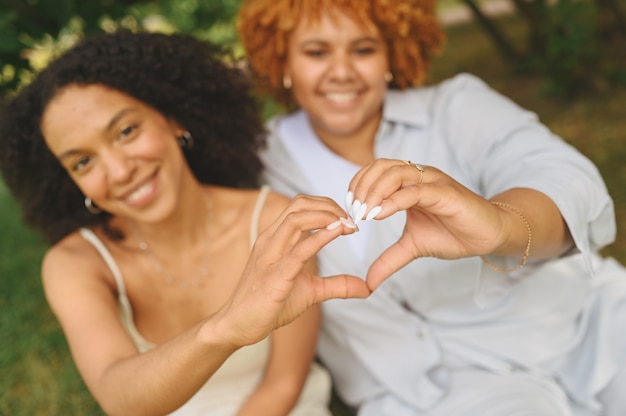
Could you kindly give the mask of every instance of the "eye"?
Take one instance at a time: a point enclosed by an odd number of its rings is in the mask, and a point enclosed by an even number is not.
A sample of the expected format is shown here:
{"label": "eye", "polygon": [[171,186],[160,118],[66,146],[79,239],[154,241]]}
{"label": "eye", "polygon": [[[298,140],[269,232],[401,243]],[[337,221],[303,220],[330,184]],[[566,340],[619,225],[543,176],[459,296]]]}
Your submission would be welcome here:
{"label": "eye", "polygon": [[74,172],[79,172],[87,168],[88,167],[90,162],[91,162],[91,158],[87,157],[81,157],[71,165],[71,170]]}
{"label": "eye", "polygon": [[137,128],[137,126],[133,124],[125,127],[119,132],[118,137],[119,140],[124,140],[129,138],[132,137]]}
{"label": "eye", "polygon": [[360,47],[356,48],[354,52],[355,52],[356,55],[365,56],[374,54],[376,52],[376,48],[369,46],[365,47]]}
{"label": "eye", "polygon": [[315,58],[319,58],[325,56],[327,52],[323,49],[319,48],[312,48],[310,49],[304,50],[304,54],[309,57]]}

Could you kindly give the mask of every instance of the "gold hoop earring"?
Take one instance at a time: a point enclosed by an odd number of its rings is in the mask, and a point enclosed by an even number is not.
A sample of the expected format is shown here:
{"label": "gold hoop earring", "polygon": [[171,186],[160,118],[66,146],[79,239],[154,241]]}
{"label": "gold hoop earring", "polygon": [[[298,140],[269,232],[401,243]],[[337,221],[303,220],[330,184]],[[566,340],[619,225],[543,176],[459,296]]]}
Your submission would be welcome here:
{"label": "gold hoop earring", "polygon": [[387,71],[384,75],[384,77],[383,77],[386,82],[389,83],[394,80],[393,74],[389,71]]}
{"label": "gold hoop earring", "polygon": [[285,75],[282,81],[284,89],[288,90],[291,89],[292,85],[292,81],[290,77],[287,75]]}
{"label": "gold hoop earring", "polygon": [[176,138],[177,141],[180,147],[184,149],[189,149],[193,148],[194,144],[194,140],[190,132],[189,131],[185,131],[182,135]]}
{"label": "gold hoop earring", "polygon": [[97,207],[89,197],[85,197],[84,202],[85,208],[92,214],[96,215],[101,213],[103,211],[98,207]]}

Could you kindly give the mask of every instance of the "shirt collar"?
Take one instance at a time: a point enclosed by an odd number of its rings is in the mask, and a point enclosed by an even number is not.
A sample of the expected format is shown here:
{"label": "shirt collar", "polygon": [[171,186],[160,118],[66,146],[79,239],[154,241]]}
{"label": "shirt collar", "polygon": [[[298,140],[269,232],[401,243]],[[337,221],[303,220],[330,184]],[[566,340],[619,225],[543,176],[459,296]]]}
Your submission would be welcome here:
{"label": "shirt collar", "polygon": [[418,127],[425,127],[429,125],[431,120],[431,115],[429,110],[431,90],[426,88],[404,90],[389,90],[384,98],[383,117],[383,121],[395,122],[412,125]]}

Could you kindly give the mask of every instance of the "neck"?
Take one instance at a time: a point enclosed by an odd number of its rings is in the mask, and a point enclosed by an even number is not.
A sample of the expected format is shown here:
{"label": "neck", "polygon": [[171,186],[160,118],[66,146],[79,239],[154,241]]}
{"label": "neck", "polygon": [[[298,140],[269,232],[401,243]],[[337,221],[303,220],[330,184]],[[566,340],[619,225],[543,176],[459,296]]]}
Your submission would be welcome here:
{"label": "neck", "polygon": [[319,127],[312,124],[312,128],[320,140],[331,150],[338,155],[351,162],[359,166],[365,166],[375,159],[374,144],[376,135],[382,115],[380,114],[373,118],[360,128],[353,132],[347,133],[336,133],[321,129]]}
{"label": "neck", "polygon": [[142,223],[130,220],[131,235],[158,250],[161,247],[166,246],[171,248],[176,247],[182,250],[186,247],[193,246],[200,242],[206,243],[208,231],[212,215],[212,200],[211,189],[198,183],[194,188],[186,192],[181,192],[179,200],[174,211],[167,219],[155,224]]}
{"label": "neck", "polygon": [[[149,228],[144,225],[144,232],[139,228],[139,224],[132,221],[130,225],[138,248],[150,259],[156,272],[164,278],[167,283],[177,285],[181,287],[199,287],[209,275],[208,261],[211,242],[211,231],[210,224],[213,213],[211,205],[212,201],[208,190],[201,187],[196,194],[197,198],[191,203],[186,215],[183,216],[176,222],[180,228],[173,229],[169,228],[169,232],[163,234],[166,230],[154,225]],[[198,269],[190,276],[181,274],[180,269],[172,265],[181,264],[194,264]],[[148,231],[152,232],[149,238],[143,233]],[[172,259],[177,259],[173,264]]]}

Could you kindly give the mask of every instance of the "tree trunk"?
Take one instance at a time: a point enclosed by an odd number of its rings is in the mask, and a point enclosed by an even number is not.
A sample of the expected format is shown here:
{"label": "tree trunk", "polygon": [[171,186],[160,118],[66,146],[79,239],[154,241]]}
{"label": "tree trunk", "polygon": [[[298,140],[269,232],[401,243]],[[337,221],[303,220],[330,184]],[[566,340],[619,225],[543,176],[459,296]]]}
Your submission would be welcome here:
{"label": "tree trunk", "polygon": [[474,0],[462,0],[471,10],[477,21],[481,24],[495,44],[500,53],[513,64],[517,64],[519,61],[519,55],[513,46],[513,44],[507,39],[505,35],[482,11]]}
{"label": "tree trunk", "polygon": [[617,0],[597,0],[600,9],[603,14],[611,16],[617,30],[621,32],[626,34],[626,14]]}
{"label": "tree trunk", "polygon": [[519,12],[525,19],[529,28],[529,49],[528,54],[533,55],[544,56],[549,34],[551,30],[549,7],[546,0],[512,0]]}

